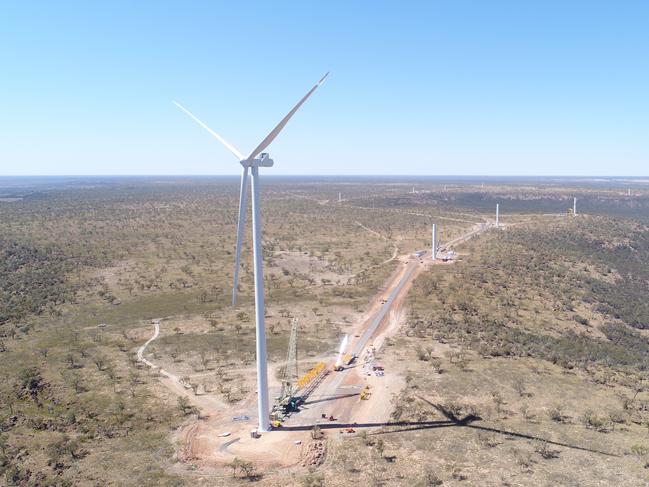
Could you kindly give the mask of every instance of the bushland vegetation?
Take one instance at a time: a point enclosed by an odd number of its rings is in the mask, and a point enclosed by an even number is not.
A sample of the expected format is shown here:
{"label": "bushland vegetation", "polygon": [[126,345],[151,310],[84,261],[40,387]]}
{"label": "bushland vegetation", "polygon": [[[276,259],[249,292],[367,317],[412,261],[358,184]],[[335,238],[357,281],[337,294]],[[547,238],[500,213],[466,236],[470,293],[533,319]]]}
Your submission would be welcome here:
{"label": "bushland vegetation", "polygon": [[[147,351],[153,361],[169,367],[193,389],[235,403],[254,390],[244,373],[229,373],[228,368],[245,370],[254,359],[251,248],[245,240],[238,309],[229,308],[239,184],[235,179],[167,179],[154,180],[130,179],[86,182],[67,188],[52,187],[23,190],[0,201],[0,371],[0,477],[8,485],[70,485],[99,483],[121,485],[177,485],[196,480],[174,467],[173,429],[201,414],[160,386],[155,372],[138,364],[135,352],[152,334],[151,318],[163,318],[161,336]],[[536,218],[529,227],[511,228],[467,245],[468,254],[456,267],[437,268],[418,279],[408,305],[410,312],[403,336],[385,346],[411,358],[407,390],[395,400],[401,418],[430,419],[432,407],[412,393],[435,381],[469,377],[477,360],[535,360],[566,370],[593,370],[592,380],[625,387],[626,407],[607,416],[598,410],[577,415],[557,405],[562,421],[572,414],[595,431],[640,416],[645,394],[638,378],[647,367],[647,309],[638,297],[646,293],[646,229],[638,222],[598,218],[580,218],[551,225],[544,235]],[[268,179],[263,188],[264,252],[270,357],[280,361],[285,354],[292,319],[299,316],[301,357],[334,352],[339,334],[364,308],[395,267],[393,256],[429,247],[431,221],[439,221],[442,243],[491,218],[491,200],[482,207],[456,187],[446,193],[437,185],[412,195],[409,186],[363,181],[342,184]],[[353,477],[363,458],[377,467],[360,478],[377,484],[390,476],[390,466],[401,461],[404,451],[428,451],[430,441],[419,437],[409,446],[386,436],[384,442],[357,440],[366,456],[333,459],[322,475],[332,480],[341,464]],[[458,397],[444,397],[444,411],[486,416],[483,408]],[[421,483],[467,476],[460,464],[448,469],[419,472]],[[491,390],[486,401],[503,417],[511,413],[513,397]],[[524,376],[513,390],[522,401],[536,390]],[[550,413],[532,404],[523,417],[549,418]],[[533,449],[518,454],[526,465],[542,456]],[[444,390],[461,389],[457,383],[447,383]],[[239,464],[236,478],[249,476]],[[483,444],[499,444],[488,434]],[[549,456],[554,446],[538,449]],[[197,376],[211,377],[199,385]],[[498,188],[505,195],[517,190]]]}

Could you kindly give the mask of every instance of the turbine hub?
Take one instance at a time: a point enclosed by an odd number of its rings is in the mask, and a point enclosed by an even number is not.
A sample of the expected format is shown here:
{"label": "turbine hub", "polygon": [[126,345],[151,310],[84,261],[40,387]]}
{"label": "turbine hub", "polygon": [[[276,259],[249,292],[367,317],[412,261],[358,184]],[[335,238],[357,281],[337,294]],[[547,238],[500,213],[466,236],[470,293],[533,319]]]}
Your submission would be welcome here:
{"label": "turbine hub", "polygon": [[261,153],[259,156],[253,159],[246,159],[240,161],[241,165],[245,167],[271,167],[274,165],[274,161],[270,158],[268,153]]}

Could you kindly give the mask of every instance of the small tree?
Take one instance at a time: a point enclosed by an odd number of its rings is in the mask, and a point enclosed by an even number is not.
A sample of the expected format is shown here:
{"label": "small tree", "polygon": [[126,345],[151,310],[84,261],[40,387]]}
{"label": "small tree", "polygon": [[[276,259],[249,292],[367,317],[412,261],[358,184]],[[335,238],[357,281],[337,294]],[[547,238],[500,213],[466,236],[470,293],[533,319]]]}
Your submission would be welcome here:
{"label": "small tree", "polygon": [[240,467],[239,467],[243,474],[244,478],[249,479],[253,478],[255,475],[255,470],[254,466],[251,462],[247,461],[241,461],[240,463]]}
{"label": "small tree", "polygon": [[4,401],[8,408],[10,413],[10,415],[14,416],[15,409],[14,407],[18,399],[14,394],[10,393],[6,393],[5,395],[4,393]]}
{"label": "small tree", "polygon": [[4,454],[6,454],[8,446],[7,436],[5,434],[1,433],[0,434],[0,450],[4,456]]}
{"label": "small tree", "polygon": [[324,477],[321,475],[309,474],[303,478],[302,483],[304,487],[324,487],[325,483],[324,482]]}
{"label": "small tree", "polygon": [[122,400],[118,400],[113,406],[112,415],[114,423],[118,426],[121,427],[125,425],[130,415],[130,414],[125,404]]}
{"label": "small tree", "polygon": [[137,387],[140,383],[140,381],[139,377],[137,373],[133,371],[132,370],[129,374],[129,378],[128,387],[131,397],[135,397],[137,391]]}
{"label": "small tree", "polygon": [[75,368],[76,366],[76,361],[74,356],[72,353],[68,353],[66,356],[66,362],[68,363],[68,367],[71,369]]}
{"label": "small tree", "polygon": [[505,402],[502,396],[499,391],[494,391],[490,394],[492,395],[492,399],[496,408],[496,412],[500,415],[502,412],[502,406],[503,406]]}
{"label": "small tree", "polygon": [[564,415],[564,411],[565,407],[561,404],[557,404],[550,409],[548,413],[551,420],[558,422],[563,422],[565,418]]}
{"label": "small tree", "polygon": [[117,379],[117,374],[115,368],[111,365],[110,365],[105,368],[105,371],[107,375],[112,383],[114,392],[116,391]]}
{"label": "small tree", "polygon": [[324,435],[321,429],[318,425],[316,425],[312,428],[311,432],[311,436],[313,440],[321,439]]}
{"label": "small tree", "polygon": [[376,450],[380,457],[383,458],[384,451],[385,449],[385,445],[383,439],[378,439],[375,445]]}
{"label": "small tree", "polygon": [[527,395],[526,390],[526,388],[524,380],[520,378],[517,378],[514,382],[513,386],[516,391],[519,395],[521,397],[523,397]]}
{"label": "small tree", "polygon": [[206,370],[208,366],[211,359],[208,356],[204,350],[199,351],[199,356],[203,369]]}
{"label": "small tree", "polygon": [[82,377],[81,376],[77,371],[73,371],[69,376],[69,380],[70,384],[73,388],[76,393],[80,393],[85,391],[86,390],[84,386]]}
{"label": "small tree", "polygon": [[62,458],[68,456],[75,460],[80,458],[79,449],[79,444],[78,440],[70,438],[66,433],[60,439],[55,441],[48,446],[48,452],[52,463],[59,464]]}
{"label": "small tree", "polygon": [[240,459],[237,457],[235,457],[233,461],[227,464],[228,467],[231,468],[232,472],[232,476],[235,477],[236,475],[237,470],[239,469],[239,465]]}
{"label": "small tree", "polygon": [[190,403],[186,396],[179,396],[177,403],[178,407],[182,414],[186,416],[192,414],[197,414],[200,420],[200,410],[195,406]]}
{"label": "small tree", "polygon": [[438,486],[443,484],[443,482],[433,471],[427,471],[423,476],[419,485],[426,487],[433,487]]}
{"label": "small tree", "polygon": [[232,476],[236,478],[237,471],[241,471],[244,477],[244,478],[251,479],[255,474],[254,470],[254,465],[250,462],[242,459],[236,456],[233,461],[226,465],[232,470]]}
{"label": "small tree", "polygon": [[96,366],[98,371],[100,371],[104,370],[106,361],[105,362],[105,358],[101,355],[97,355],[93,358],[93,362]]}
{"label": "small tree", "polygon": [[177,402],[178,407],[181,412],[185,415],[187,415],[188,414],[188,410],[191,406],[186,396],[179,396]]}

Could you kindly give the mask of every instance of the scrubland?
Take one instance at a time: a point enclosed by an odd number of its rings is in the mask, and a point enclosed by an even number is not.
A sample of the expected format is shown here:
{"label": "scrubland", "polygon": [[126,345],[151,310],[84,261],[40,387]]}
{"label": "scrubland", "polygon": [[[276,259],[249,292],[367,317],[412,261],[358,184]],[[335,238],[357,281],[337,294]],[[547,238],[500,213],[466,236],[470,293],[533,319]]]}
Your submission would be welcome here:
{"label": "scrubland", "polygon": [[[387,372],[404,376],[407,386],[393,395],[393,424],[373,427],[344,439],[329,432],[326,462],[315,471],[259,471],[258,483],[272,485],[645,485],[649,458],[649,394],[647,387],[649,308],[645,299],[649,285],[649,192],[640,188],[629,198],[623,190],[584,185],[503,183],[481,185],[428,183],[409,195],[412,185],[375,180],[346,182],[269,179],[264,188],[264,251],[269,349],[274,374],[283,366],[292,318],[298,318],[301,359],[306,363],[334,351],[341,333],[358,317],[395,267],[393,257],[429,247],[431,221],[439,223],[443,243],[490,219],[499,200],[503,226],[459,247],[460,260],[453,265],[435,266],[418,278],[407,300],[403,327],[383,345],[379,357]],[[150,358],[187,381],[194,391],[235,406],[254,386],[254,331],[250,235],[245,241],[238,308],[230,308],[238,186],[235,179],[197,179],[123,180],[69,187],[2,189],[0,205],[0,412],[0,485],[227,485],[248,480],[228,473],[213,477],[177,460],[173,431],[198,413],[161,385],[155,373],[136,362],[136,350],[153,334],[151,319],[161,319],[161,336],[147,350]],[[577,193],[582,213],[576,219],[565,215]]]}

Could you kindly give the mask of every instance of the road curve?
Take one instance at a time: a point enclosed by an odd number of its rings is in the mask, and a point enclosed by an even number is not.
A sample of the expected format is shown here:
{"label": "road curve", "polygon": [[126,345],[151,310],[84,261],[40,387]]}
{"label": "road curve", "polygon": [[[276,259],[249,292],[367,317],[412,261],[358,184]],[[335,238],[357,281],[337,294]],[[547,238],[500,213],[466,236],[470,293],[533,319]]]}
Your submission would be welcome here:
{"label": "road curve", "polygon": [[147,346],[159,336],[160,327],[159,326],[159,322],[155,321],[154,323],[154,333],[151,338],[145,342],[142,346],[138,348],[137,353],[137,359],[150,367],[155,367],[155,365],[143,357],[144,352]]}

